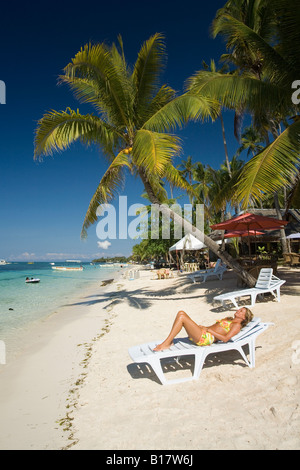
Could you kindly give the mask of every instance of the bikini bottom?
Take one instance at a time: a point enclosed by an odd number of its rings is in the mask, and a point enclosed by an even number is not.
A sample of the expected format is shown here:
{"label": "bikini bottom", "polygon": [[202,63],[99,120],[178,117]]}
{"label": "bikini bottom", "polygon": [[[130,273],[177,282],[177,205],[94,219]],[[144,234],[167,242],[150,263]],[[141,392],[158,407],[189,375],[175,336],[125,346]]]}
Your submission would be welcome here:
{"label": "bikini bottom", "polygon": [[[196,345],[201,346],[207,346],[213,344],[215,340],[214,336],[211,333],[207,332],[203,334],[202,335],[199,341],[200,342],[195,342]],[[190,338],[190,340],[194,341]]]}

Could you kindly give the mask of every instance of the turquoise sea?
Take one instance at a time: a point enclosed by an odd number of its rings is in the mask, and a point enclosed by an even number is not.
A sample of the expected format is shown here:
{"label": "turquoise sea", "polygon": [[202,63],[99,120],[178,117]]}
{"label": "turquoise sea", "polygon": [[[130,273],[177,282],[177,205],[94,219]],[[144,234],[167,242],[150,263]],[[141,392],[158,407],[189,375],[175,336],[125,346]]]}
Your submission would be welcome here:
{"label": "turquoise sea", "polygon": [[[14,343],[22,332],[28,330],[31,324],[44,319],[59,307],[67,304],[80,294],[80,292],[96,283],[100,287],[101,281],[114,278],[121,267],[116,266],[106,267],[95,264],[86,263],[67,263],[55,262],[56,266],[83,266],[83,271],[54,271],[49,262],[22,263],[13,262],[6,265],[0,265],[0,340],[5,342],[7,350],[14,348]],[[36,284],[25,284],[26,277],[33,278],[39,278],[40,282]]]}

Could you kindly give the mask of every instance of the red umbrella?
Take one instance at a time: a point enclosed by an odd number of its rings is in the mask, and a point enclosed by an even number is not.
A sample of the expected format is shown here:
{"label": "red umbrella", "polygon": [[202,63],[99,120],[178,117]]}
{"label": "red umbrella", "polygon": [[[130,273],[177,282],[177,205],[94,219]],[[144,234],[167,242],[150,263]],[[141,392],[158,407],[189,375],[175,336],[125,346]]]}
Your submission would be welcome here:
{"label": "red umbrella", "polygon": [[[228,232],[224,234],[224,238],[247,237],[245,236],[248,236],[248,241],[249,253],[250,255],[250,236],[263,235],[266,233],[254,230],[250,230],[248,231],[234,231]],[[256,240],[255,238],[255,242],[256,244]]]}
{"label": "red umbrella", "polygon": [[277,219],[264,216],[257,215],[249,213],[244,213],[244,214],[221,223],[210,226],[213,230],[217,229],[222,230],[232,230],[236,231],[241,230],[243,231],[248,230],[273,230],[278,229],[288,224],[288,221],[285,221]]}
{"label": "red umbrella", "polygon": [[221,223],[210,226],[214,230],[218,229],[220,230],[247,231],[248,237],[249,253],[250,255],[250,230],[273,230],[281,228],[288,224],[288,221],[285,221],[277,219],[264,216],[257,215],[249,213],[244,213],[244,214]]}
{"label": "red umbrella", "polygon": [[228,232],[224,234],[224,238],[229,238],[242,237],[249,236],[264,235],[264,232],[252,230],[249,230],[249,232],[247,231],[234,231]]}

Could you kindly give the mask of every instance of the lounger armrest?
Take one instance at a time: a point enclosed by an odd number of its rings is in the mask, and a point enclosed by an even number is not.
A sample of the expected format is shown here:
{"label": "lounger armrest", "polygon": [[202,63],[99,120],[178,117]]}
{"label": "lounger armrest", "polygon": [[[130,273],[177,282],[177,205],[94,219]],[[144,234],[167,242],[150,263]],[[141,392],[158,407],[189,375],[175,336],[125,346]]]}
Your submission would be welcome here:
{"label": "lounger armrest", "polygon": [[278,278],[275,277],[271,279],[270,287],[276,286],[279,285],[279,286],[285,283],[286,281],[287,280],[282,280]]}
{"label": "lounger armrest", "polygon": [[230,341],[235,342],[248,335],[261,321],[261,319],[256,317],[254,317],[245,327],[241,329],[239,333],[232,337]]}

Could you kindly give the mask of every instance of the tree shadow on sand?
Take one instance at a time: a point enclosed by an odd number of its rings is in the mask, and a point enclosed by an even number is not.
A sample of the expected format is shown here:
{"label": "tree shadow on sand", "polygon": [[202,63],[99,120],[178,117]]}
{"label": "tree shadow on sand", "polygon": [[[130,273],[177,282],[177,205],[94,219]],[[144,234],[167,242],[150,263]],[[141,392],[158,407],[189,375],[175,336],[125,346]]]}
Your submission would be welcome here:
{"label": "tree shadow on sand", "polygon": [[[142,310],[147,309],[162,299],[170,300],[205,299],[208,309],[213,312],[222,312],[237,309],[231,304],[222,306],[214,301],[214,297],[225,292],[229,292],[240,289],[237,286],[237,277],[234,272],[230,271],[225,274],[224,280],[209,280],[204,283],[194,283],[185,275],[172,279],[172,283],[167,282],[170,280],[151,280],[149,286],[140,288],[137,279],[135,289],[126,290],[121,280],[115,284],[115,291],[106,292],[104,291],[86,297],[82,300],[65,306],[73,306],[77,305],[88,306],[106,304],[102,308],[110,310],[115,306],[125,302],[132,308]],[[288,269],[281,268],[279,275],[280,279],[285,279],[286,283],[281,287],[281,296],[299,294],[299,273]],[[266,294],[256,301],[259,302],[271,302],[274,296]],[[249,300],[246,296],[239,301],[240,306],[249,304]],[[112,280],[108,280],[102,287]],[[153,283],[153,289],[151,289]]]}

